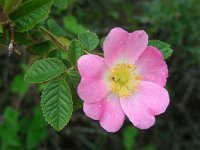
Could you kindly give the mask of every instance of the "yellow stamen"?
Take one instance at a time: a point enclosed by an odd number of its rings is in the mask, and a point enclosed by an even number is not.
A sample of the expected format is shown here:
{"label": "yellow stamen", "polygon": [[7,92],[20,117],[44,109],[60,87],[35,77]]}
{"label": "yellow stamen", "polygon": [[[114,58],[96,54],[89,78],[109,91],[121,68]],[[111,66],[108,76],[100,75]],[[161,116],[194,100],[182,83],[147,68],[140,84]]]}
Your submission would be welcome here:
{"label": "yellow stamen", "polygon": [[122,64],[117,64],[111,71],[109,78],[110,78],[110,84],[111,90],[112,92],[117,94],[121,97],[127,97],[134,93],[138,91],[137,85],[138,85],[142,77],[137,71],[136,73],[136,66],[132,64],[120,63]]}

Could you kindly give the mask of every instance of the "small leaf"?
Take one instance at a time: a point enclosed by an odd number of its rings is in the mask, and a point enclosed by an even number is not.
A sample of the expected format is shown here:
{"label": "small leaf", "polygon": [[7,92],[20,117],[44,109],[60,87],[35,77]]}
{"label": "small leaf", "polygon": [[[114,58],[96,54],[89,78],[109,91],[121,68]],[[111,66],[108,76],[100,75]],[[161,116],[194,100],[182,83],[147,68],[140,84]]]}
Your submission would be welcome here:
{"label": "small leaf", "polygon": [[18,135],[18,134],[20,130],[20,125],[18,120],[19,114],[19,112],[14,110],[10,107],[6,107],[5,111],[4,109],[3,119],[3,123],[0,124],[0,138],[1,140],[0,149],[5,150],[10,149],[12,147],[20,149],[20,139]]}
{"label": "small leaf", "polygon": [[20,75],[16,75],[12,83],[11,87],[11,91],[14,93],[21,94],[19,95],[24,95],[28,90],[29,84],[23,80],[23,74],[18,74]]}
{"label": "small leaf", "polygon": [[51,49],[52,51],[52,46],[53,44],[49,41],[45,41],[41,42],[31,45],[27,48],[31,53],[42,56],[46,56]]}
{"label": "small leaf", "polygon": [[78,40],[73,40],[70,44],[70,45],[67,52],[68,56],[69,59],[72,64],[76,64],[76,63],[80,56],[82,56],[84,53],[82,46]]}
{"label": "small leaf", "polygon": [[34,109],[34,114],[31,120],[30,124],[28,128],[27,137],[27,142],[26,140],[27,145],[27,149],[32,149],[36,148],[39,144],[46,139],[48,134],[47,125],[42,115],[41,107],[37,106]]}
{"label": "small leaf", "polygon": [[64,17],[63,22],[63,23],[65,30],[74,34],[78,34],[78,33],[86,31],[86,29],[82,24],[78,23],[77,19],[75,17],[71,16],[66,16],[68,17]]}
{"label": "small leaf", "polygon": [[154,146],[153,145],[149,145],[145,147],[144,150],[155,150]]}
{"label": "small leaf", "polygon": [[44,18],[48,15],[52,1],[53,0],[30,0],[24,3],[13,12],[9,15],[9,17],[16,25],[15,31],[16,30],[21,32],[26,31],[32,28]]}
{"label": "small leaf", "polygon": [[82,101],[79,97],[77,93],[77,87],[80,82],[80,76],[77,70],[68,70],[66,76],[66,81],[68,84],[71,90],[73,100],[74,106],[74,110],[75,110],[81,107],[82,105]]}
{"label": "small leaf", "polygon": [[0,22],[0,33],[3,33],[3,26]]}
{"label": "small leaf", "polygon": [[131,126],[128,126],[124,129],[123,134],[123,144],[126,150],[132,150],[133,149],[135,145],[135,140],[137,139],[135,139],[138,134],[137,130]]}
{"label": "small leaf", "polygon": [[69,1],[67,0],[68,1],[64,0],[54,0],[53,5],[57,7],[61,10],[66,10],[69,4]]}
{"label": "small leaf", "polygon": [[164,59],[166,59],[171,56],[171,55],[173,51],[170,46],[170,45],[164,42],[156,40],[150,40],[149,42],[149,46],[153,46],[157,48],[162,52]]}
{"label": "small leaf", "polygon": [[98,36],[96,35],[97,34],[89,31],[86,32],[80,33],[78,36],[79,41],[83,44],[84,48],[91,51],[92,50],[96,48],[99,42]]}
{"label": "small leaf", "polygon": [[52,42],[57,48],[67,50],[69,45],[70,41],[64,37],[59,37],[55,35],[49,31],[45,28],[44,27],[40,27],[40,31],[45,39],[48,40],[52,41]]}
{"label": "small leaf", "polygon": [[57,77],[64,73],[66,70],[66,68],[62,61],[58,60],[60,59],[52,58],[46,58],[39,60],[34,63],[28,70],[25,75],[24,80],[28,82],[35,83],[40,83],[48,81]]}
{"label": "small leaf", "polygon": [[71,82],[73,87],[76,88],[78,85],[80,81],[80,77],[81,78],[77,70],[68,70],[66,76],[67,74],[66,78],[66,82],[67,81]]}
{"label": "small leaf", "polygon": [[66,34],[63,28],[53,19],[48,19],[47,23],[50,31],[54,34],[58,36],[65,36]]}
{"label": "small leaf", "polygon": [[0,7],[3,8],[5,3],[5,0],[0,0]]}
{"label": "small leaf", "polygon": [[69,88],[65,81],[62,79],[60,80],[56,80],[49,82],[47,86],[42,95],[42,97],[41,104],[44,116],[46,121],[50,124],[58,131],[60,131],[69,121],[71,117],[73,108],[73,105],[71,93]]}
{"label": "small leaf", "polygon": [[22,1],[23,0],[5,0],[4,9],[4,13],[7,14],[11,13],[12,12],[16,9],[18,8]]}

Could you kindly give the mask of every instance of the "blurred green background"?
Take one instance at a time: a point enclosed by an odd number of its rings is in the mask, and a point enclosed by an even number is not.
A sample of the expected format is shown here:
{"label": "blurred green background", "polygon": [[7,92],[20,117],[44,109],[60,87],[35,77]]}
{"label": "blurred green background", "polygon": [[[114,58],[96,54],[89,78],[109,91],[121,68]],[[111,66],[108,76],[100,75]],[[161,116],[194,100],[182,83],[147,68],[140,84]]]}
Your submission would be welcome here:
{"label": "blurred green background", "polygon": [[[94,121],[86,117],[81,109],[74,112],[71,121],[61,132],[57,132],[44,122],[39,102],[41,87],[27,84],[23,80],[23,75],[26,69],[27,64],[39,56],[28,53],[34,39],[27,38],[31,35],[35,36],[33,33],[15,34],[16,41],[23,51],[21,56],[14,54],[8,58],[7,49],[7,45],[9,44],[8,33],[0,34],[0,149],[5,150],[105,150],[196,150],[200,149],[200,0],[106,0],[102,1],[98,0],[55,0],[49,16],[46,20],[42,21],[41,24],[45,25],[51,32],[58,36],[64,36],[71,39],[76,37],[78,33],[86,30],[90,30],[95,32],[103,39],[113,27],[119,26],[131,32],[138,29],[144,29],[149,35],[151,39],[158,39],[166,42],[170,44],[174,50],[173,55],[167,61],[169,69],[169,75],[168,82],[166,87],[170,94],[170,105],[165,113],[157,117],[156,124],[151,128],[147,130],[139,130],[131,126],[131,123],[127,120],[120,131],[114,134],[108,133],[101,128],[97,121]],[[97,47],[99,51],[102,51],[101,47]],[[58,57],[62,54],[57,53]]]}

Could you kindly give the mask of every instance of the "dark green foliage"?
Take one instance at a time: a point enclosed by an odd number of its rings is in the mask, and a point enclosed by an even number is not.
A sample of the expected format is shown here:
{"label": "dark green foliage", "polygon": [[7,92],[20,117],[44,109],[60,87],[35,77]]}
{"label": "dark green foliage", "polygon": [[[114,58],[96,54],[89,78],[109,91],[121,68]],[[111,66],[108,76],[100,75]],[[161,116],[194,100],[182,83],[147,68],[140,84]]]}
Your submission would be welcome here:
{"label": "dark green foliage", "polygon": [[16,25],[16,30],[19,31],[26,31],[32,28],[38,23],[45,17],[48,15],[52,1],[52,0],[30,0],[24,3],[14,11],[10,14],[9,13],[9,17]]}
{"label": "dark green foliage", "polygon": [[[20,50],[23,52],[21,56],[14,54],[9,58],[7,56],[7,49],[10,42],[10,32],[9,25],[0,21],[0,129],[0,149],[5,150],[49,149],[100,150],[108,150],[112,149],[117,150],[129,149],[138,150],[195,150],[200,148],[199,139],[199,112],[200,100],[199,102],[200,80],[199,74],[200,66],[200,18],[200,0],[194,0],[111,0],[104,1],[84,0],[26,0],[18,1],[23,5],[18,5],[17,0],[0,0],[1,8],[7,7],[0,11],[8,14],[9,20],[15,23],[14,31],[21,31],[15,34],[15,42]],[[166,60],[169,68],[169,76],[167,84],[167,88],[170,93],[170,105],[166,112],[161,116],[157,117],[155,126],[147,130],[143,131],[138,130],[131,126],[126,126],[127,120],[120,132],[113,134],[109,134],[100,128],[99,124],[86,117],[82,110],[77,110],[82,107],[82,102],[77,94],[77,86],[80,81],[80,77],[76,65],[78,58],[86,52],[98,53],[102,51],[103,39],[98,47],[99,41],[95,33],[101,38],[105,37],[113,27],[121,27],[131,32],[138,29],[144,29],[148,34],[150,39],[157,39],[169,43],[171,47],[163,42],[151,41],[148,43],[160,49],[166,59],[171,53],[171,49],[173,49],[173,55]],[[62,93],[70,106],[68,110],[70,115],[65,115],[63,123],[59,123],[58,114],[56,123],[47,117],[45,118],[59,131],[71,119],[69,124],[59,133],[45,123],[44,116],[52,111],[45,108],[45,114],[41,112],[39,91],[45,93],[42,96],[54,94]],[[47,67],[43,67],[42,71],[48,71],[35,79],[34,82],[43,82],[39,86],[44,88],[38,89],[38,85],[27,85],[22,79],[24,71],[19,67],[21,63],[32,64],[38,60],[47,57],[60,60],[58,64],[51,69],[55,74],[49,74]],[[60,90],[56,89],[46,90],[53,85],[59,86],[64,85]],[[54,110],[60,107],[58,97],[55,101]],[[56,66],[62,67],[65,71],[58,69],[58,71]],[[78,111],[73,111],[72,119],[71,117],[72,109]],[[50,101],[53,99],[46,99],[45,102]],[[0,13],[0,20],[2,17],[2,13]],[[86,32],[88,31],[93,31],[96,33]],[[71,103],[73,100],[73,107]]]}

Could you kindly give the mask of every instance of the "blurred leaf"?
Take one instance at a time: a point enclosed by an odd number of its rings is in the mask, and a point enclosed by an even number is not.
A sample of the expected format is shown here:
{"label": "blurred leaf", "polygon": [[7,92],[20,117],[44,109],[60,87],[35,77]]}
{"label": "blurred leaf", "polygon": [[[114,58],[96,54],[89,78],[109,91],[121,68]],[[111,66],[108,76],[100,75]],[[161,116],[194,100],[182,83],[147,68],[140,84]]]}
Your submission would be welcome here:
{"label": "blurred leaf", "polygon": [[52,58],[56,57],[55,58],[61,59],[61,51],[60,51],[56,49],[52,50],[50,53],[49,51],[48,57]]}
{"label": "blurred leaf", "polygon": [[156,149],[152,146],[154,145],[149,145],[145,147],[144,150],[154,150]]}
{"label": "blurred leaf", "polygon": [[46,88],[43,92],[42,97],[41,104],[44,116],[46,121],[51,125],[58,131],[60,131],[69,121],[71,117],[73,108],[73,105],[71,93],[69,88],[65,81],[62,79],[58,80],[56,80],[49,82]]}
{"label": "blurred leaf", "polygon": [[34,63],[27,71],[24,78],[25,81],[33,83],[39,83],[48,81],[57,77],[64,73],[66,70],[66,68],[62,61],[58,60],[60,59],[52,58],[45,58],[40,60],[39,60]]}
{"label": "blurred leaf", "polygon": [[22,45],[28,45],[33,43],[33,42],[30,37],[29,37],[27,33],[17,32],[15,32],[14,35],[15,35],[15,39],[16,43],[20,43]]}
{"label": "blurred leaf", "polygon": [[3,124],[0,125],[0,131],[1,147],[0,145],[1,150],[5,150],[18,149],[20,146],[20,140],[17,134],[20,129],[20,126],[18,122],[18,116],[19,116],[18,112],[14,111],[12,108],[8,107],[4,110],[4,112],[3,116],[4,120]]}
{"label": "blurred leaf", "polygon": [[105,40],[105,37],[104,37],[100,39],[99,44],[102,49],[103,49],[103,44]]}
{"label": "blurred leaf", "polygon": [[48,53],[52,48],[52,43],[49,41],[42,41],[44,42],[40,42],[30,46],[27,48],[31,53],[42,56],[46,56]]}
{"label": "blurred leaf", "polygon": [[12,12],[16,9],[18,8],[22,1],[23,0],[5,0],[4,9],[4,13],[7,14],[11,13]]}
{"label": "blurred leaf", "polygon": [[83,45],[86,50],[90,50],[90,51],[95,49],[97,46],[99,42],[98,36],[96,35],[97,34],[89,31],[85,31],[87,32],[83,32],[79,34],[78,33],[78,38],[79,40]]}
{"label": "blurred leaf", "polygon": [[53,34],[45,28],[44,27],[40,27],[40,30],[42,34],[46,40],[50,40],[57,48],[67,50],[70,42],[69,40],[63,37],[59,37]]}
{"label": "blurred leaf", "polygon": [[3,26],[0,22],[0,33],[3,33]]}
{"label": "blurred leaf", "polygon": [[126,150],[131,150],[133,149],[135,145],[136,139],[135,139],[138,134],[138,133],[137,129],[132,126],[128,126],[124,129],[123,134],[123,144]]}
{"label": "blurred leaf", "polygon": [[78,23],[75,17],[71,16],[66,16],[68,17],[64,17],[63,21],[64,27],[67,31],[73,33],[74,34],[78,34],[78,33],[86,31],[86,28],[82,25]]}
{"label": "blurred leaf", "polygon": [[80,76],[77,70],[68,70],[66,76],[66,81],[70,88],[71,89],[72,97],[74,105],[74,110],[75,110],[81,107],[82,105],[82,101],[79,97],[77,93],[77,87],[80,82]]}
{"label": "blurred leaf", "polygon": [[48,19],[47,23],[48,25],[49,30],[54,34],[58,36],[64,36],[67,34],[65,32],[59,24],[53,19]]}
{"label": "blurred leaf", "polygon": [[34,110],[34,115],[32,120],[31,121],[30,125],[28,129],[27,138],[27,149],[31,149],[35,148],[43,141],[47,138],[48,131],[47,129],[47,125],[43,117],[43,116],[40,106],[36,106]]}
{"label": "blurred leaf", "polygon": [[44,18],[48,15],[52,1],[53,0],[30,0],[24,3],[13,12],[9,15],[9,17],[16,25],[15,31],[16,30],[21,32],[26,31],[32,28]]}
{"label": "blurred leaf", "polygon": [[69,59],[71,63],[75,65],[77,62],[77,61],[81,55],[82,56],[84,53],[83,48],[79,41],[77,40],[73,40],[70,44],[70,45],[67,52],[68,56]]}
{"label": "blurred leaf", "polygon": [[14,94],[15,93],[22,95],[26,94],[28,90],[29,86],[29,84],[28,83],[24,81],[24,77],[23,74],[19,74],[18,76],[17,74],[12,82],[11,86],[11,90]]}
{"label": "blurred leaf", "polygon": [[4,8],[5,0],[0,0],[0,7]]}
{"label": "blurred leaf", "polygon": [[157,48],[162,52],[164,59],[166,59],[171,56],[171,55],[173,51],[170,46],[170,45],[164,42],[156,40],[150,40],[149,42],[149,46],[153,46]]}
{"label": "blurred leaf", "polygon": [[53,5],[57,7],[61,10],[66,10],[68,7],[69,0],[54,0],[53,3]]}

